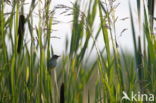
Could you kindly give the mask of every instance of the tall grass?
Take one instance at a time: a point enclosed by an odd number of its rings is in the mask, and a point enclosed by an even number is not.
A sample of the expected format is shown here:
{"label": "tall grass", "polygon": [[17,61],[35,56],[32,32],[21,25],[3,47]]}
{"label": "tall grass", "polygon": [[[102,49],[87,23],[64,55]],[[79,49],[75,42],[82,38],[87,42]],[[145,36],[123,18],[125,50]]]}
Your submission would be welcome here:
{"label": "tall grass", "polygon": [[[125,100],[121,101],[123,91],[125,91],[129,96],[133,90],[136,93],[140,92],[147,94],[156,94],[156,53],[156,43],[154,34],[153,36],[153,23],[152,16],[155,14],[150,10],[154,11],[154,4],[148,2],[148,7],[145,2],[137,0],[138,19],[143,15],[143,22],[139,22],[143,28],[140,31],[145,39],[142,39],[136,35],[136,28],[134,22],[134,15],[135,15],[130,6],[130,16],[134,49],[135,56],[124,52],[121,48],[118,47],[115,37],[115,21],[117,20],[113,12],[116,8],[115,2],[103,2],[99,0],[88,0],[85,12],[81,9],[83,1],[79,0],[73,3],[70,7],[66,5],[58,5],[51,11],[50,5],[52,4],[51,0],[39,1],[33,0],[30,6],[29,13],[25,17],[25,28],[28,27],[28,32],[24,32],[24,36],[28,35],[31,37],[28,43],[23,42],[23,45],[20,53],[17,53],[17,46],[19,38],[18,30],[19,28],[19,17],[24,11],[24,2],[18,1],[1,0],[0,3],[0,103],[41,103],[39,102],[48,103],[113,103],[128,103],[130,102]],[[59,15],[67,15],[72,16],[71,40],[66,39],[66,54],[62,54],[58,67],[56,69],[58,87],[55,87],[55,81],[53,81],[53,76],[49,75],[46,64],[47,60],[53,55],[53,48],[51,45],[51,33],[53,29],[54,20],[53,15],[59,9],[64,11]],[[101,50],[96,46],[97,39],[101,34],[103,38],[103,49]],[[34,11],[38,6],[38,14],[39,20],[38,25],[34,25],[34,19],[33,15]],[[94,48],[96,49],[97,54],[97,58],[94,59],[92,63],[88,62]],[[11,5],[12,10],[8,15],[4,9],[7,5]],[[100,19],[100,25],[95,27],[96,19]],[[92,45],[88,55],[87,53],[89,45]],[[59,94],[55,93],[57,88],[60,88]],[[141,101],[136,101],[136,103],[145,103]],[[37,45],[33,44],[37,40]],[[143,6],[143,14],[141,11]],[[93,40],[92,44],[89,43]],[[44,8],[40,8],[43,6],[44,4]],[[89,66],[85,65],[89,64]]]}

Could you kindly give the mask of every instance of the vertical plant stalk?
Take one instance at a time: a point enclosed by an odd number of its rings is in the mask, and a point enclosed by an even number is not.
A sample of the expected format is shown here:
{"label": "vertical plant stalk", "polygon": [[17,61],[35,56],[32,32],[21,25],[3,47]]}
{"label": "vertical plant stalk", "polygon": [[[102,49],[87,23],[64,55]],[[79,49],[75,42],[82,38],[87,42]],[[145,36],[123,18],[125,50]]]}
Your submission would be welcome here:
{"label": "vertical plant stalk", "polygon": [[[141,50],[140,51],[141,47],[141,44],[139,39],[139,44],[138,42],[140,49],[138,49],[136,35],[134,23],[132,11],[131,6],[129,1],[130,16],[131,20],[131,21],[132,35],[133,39],[134,51],[135,57],[136,67],[137,72],[138,70],[137,74],[138,72],[138,77],[140,83],[141,81],[141,77],[142,79],[141,74],[142,74],[141,71],[141,65],[140,67],[142,60],[141,62],[141,58],[140,54]],[[142,93],[142,86],[139,82],[140,86],[141,91]]]}
{"label": "vertical plant stalk", "polygon": [[18,32],[18,43],[17,52],[20,53],[23,42],[24,35],[25,27],[24,29],[25,19],[24,15],[20,15],[19,19]]}
{"label": "vertical plant stalk", "polygon": [[11,77],[10,75],[11,79],[11,89],[12,95],[11,93],[12,97],[12,103],[16,103],[16,97],[15,92],[16,94],[15,90],[15,86],[16,88],[15,83],[15,77],[14,79],[15,75],[15,56],[13,56],[11,64]]}
{"label": "vertical plant stalk", "polygon": [[47,55],[48,59],[47,57],[48,60],[50,56],[50,48],[51,44],[50,46],[51,34],[52,24],[53,18],[50,16],[54,15],[51,13],[54,13],[49,11],[51,3],[51,0],[46,0],[45,3],[45,15],[44,13],[45,17],[45,21],[44,19],[45,24],[45,28],[47,28],[47,30],[45,32],[46,39],[45,40],[45,45],[48,45],[47,51]]}
{"label": "vertical plant stalk", "polygon": [[0,50],[2,45],[3,50],[2,48],[3,54],[3,60],[6,61],[7,57],[7,49],[5,43],[5,32],[4,34],[5,31],[4,26],[5,22],[3,21],[5,21],[4,12],[4,1],[2,0],[0,2]]}
{"label": "vertical plant stalk", "polygon": [[150,18],[150,25],[152,32],[153,30],[153,23],[154,11],[154,5],[155,1],[154,3],[155,0],[148,0],[148,11]]}
{"label": "vertical plant stalk", "polygon": [[104,20],[103,17],[102,10],[106,11],[105,10],[104,7],[102,5],[100,0],[98,0],[99,4],[100,20],[101,22],[102,31],[105,45],[107,54],[108,64],[109,66],[110,64],[110,51],[109,38],[108,31],[106,27],[105,28],[106,22],[105,18]]}
{"label": "vertical plant stalk", "polygon": [[59,89],[57,79],[57,74],[55,68],[52,72],[51,70],[51,76],[52,82],[54,86],[55,91],[54,89],[55,95],[56,102],[60,101],[59,100]]}
{"label": "vertical plant stalk", "polygon": [[64,103],[65,102],[64,93],[64,83],[62,83],[60,90],[60,103]]}
{"label": "vertical plant stalk", "polygon": [[42,102],[43,102],[41,98],[42,98],[42,90],[43,92],[42,87],[42,85],[43,81],[42,83],[43,77],[43,61],[42,63],[43,59],[43,50],[42,46],[43,48],[42,39],[42,19],[41,6],[42,5],[40,1],[38,7],[39,5],[39,19],[37,33],[39,39],[39,43],[40,57],[39,73],[39,86],[40,90],[39,91],[40,96],[38,97],[40,98],[39,101]]}
{"label": "vertical plant stalk", "polygon": [[143,92],[143,80],[142,82],[143,78],[143,75],[142,77],[143,71],[143,67],[142,58],[142,54],[141,43],[141,39],[139,35],[138,40],[138,56],[137,57],[138,65],[137,69],[138,67],[138,76],[140,81],[139,82],[141,91]]}

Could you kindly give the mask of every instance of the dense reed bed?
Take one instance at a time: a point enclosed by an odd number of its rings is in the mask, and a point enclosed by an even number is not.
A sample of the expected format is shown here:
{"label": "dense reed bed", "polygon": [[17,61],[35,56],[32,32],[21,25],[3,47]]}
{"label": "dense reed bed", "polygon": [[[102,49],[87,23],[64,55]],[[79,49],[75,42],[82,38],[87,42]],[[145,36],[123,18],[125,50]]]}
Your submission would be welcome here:
{"label": "dense reed bed", "polygon": [[[32,0],[29,9],[29,13],[25,14],[24,4],[26,6],[26,0],[0,0],[0,103],[75,103],[147,103],[147,101],[137,101],[121,100],[123,96],[123,91],[129,95],[133,92],[143,94],[156,94],[156,42],[155,35],[153,35],[154,21],[154,0],[148,0],[148,3],[144,0],[137,0],[137,9],[138,25],[140,25],[139,34],[142,36],[138,36],[136,32],[136,26],[134,22],[134,15],[137,15],[131,10],[131,5],[129,2],[129,9],[130,15],[129,19],[131,23],[134,51],[133,53],[127,53],[118,44],[116,38],[116,29],[115,24],[118,19],[114,14],[115,10],[118,6],[117,0],[111,2],[98,0],[88,0],[85,6],[82,0],[77,0],[70,4],[73,6],[61,5],[63,4],[58,5],[52,9],[51,8],[52,0]],[[61,55],[58,65],[54,71],[56,73],[59,92],[56,93],[55,82],[47,71],[47,60],[55,53],[51,44],[51,40],[54,40],[58,38],[51,35],[53,31],[53,25],[57,25],[60,21],[55,21],[53,16],[60,8],[62,11],[60,15],[72,16],[71,37],[67,37],[65,45],[66,51],[65,53]],[[97,39],[99,36],[103,37],[102,50],[97,47],[96,43]],[[35,20],[34,15],[34,10],[38,8],[37,16],[39,19],[36,26],[34,24]],[[93,49],[95,49],[97,55],[91,62],[87,62],[92,58],[89,58],[92,54]],[[8,5],[12,8],[10,12],[6,12],[5,9]],[[99,25],[95,27],[96,19],[100,21]],[[23,40],[23,38],[28,36],[30,39]],[[81,8],[87,7],[84,11]],[[87,48],[91,45],[91,49]]]}

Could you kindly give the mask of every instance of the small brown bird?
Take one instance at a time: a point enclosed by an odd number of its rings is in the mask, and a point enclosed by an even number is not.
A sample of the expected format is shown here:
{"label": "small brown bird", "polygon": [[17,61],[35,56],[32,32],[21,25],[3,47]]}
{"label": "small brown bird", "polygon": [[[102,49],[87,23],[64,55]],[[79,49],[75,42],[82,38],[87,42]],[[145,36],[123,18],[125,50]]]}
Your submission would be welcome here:
{"label": "small brown bird", "polygon": [[17,52],[20,53],[23,42],[24,34],[25,29],[24,26],[25,22],[25,18],[24,15],[20,15],[19,20],[18,34],[18,43]]}

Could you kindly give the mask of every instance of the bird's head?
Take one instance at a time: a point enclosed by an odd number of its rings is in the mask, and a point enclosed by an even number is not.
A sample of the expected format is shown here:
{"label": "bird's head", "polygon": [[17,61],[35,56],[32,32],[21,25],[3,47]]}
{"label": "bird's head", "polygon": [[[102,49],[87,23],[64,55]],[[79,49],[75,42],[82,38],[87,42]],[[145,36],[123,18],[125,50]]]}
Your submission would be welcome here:
{"label": "bird's head", "polygon": [[55,55],[53,55],[52,57],[53,59],[57,59],[61,56]]}

